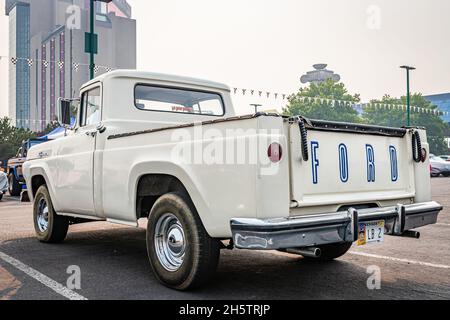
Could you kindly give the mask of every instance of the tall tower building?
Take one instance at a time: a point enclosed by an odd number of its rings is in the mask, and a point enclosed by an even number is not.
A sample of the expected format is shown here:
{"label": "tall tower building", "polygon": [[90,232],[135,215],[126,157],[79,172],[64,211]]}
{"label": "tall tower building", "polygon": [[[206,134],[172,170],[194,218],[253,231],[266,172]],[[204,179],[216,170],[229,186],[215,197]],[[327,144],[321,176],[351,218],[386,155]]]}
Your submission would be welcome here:
{"label": "tall tower building", "polygon": [[328,64],[315,64],[314,66],[313,64],[314,71],[310,71],[301,77],[301,83],[305,84],[308,83],[318,84],[325,81],[329,79],[331,79],[336,82],[340,82],[340,75],[336,74],[332,71],[326,69],[327,65]]}
{"label": "tall tower building", "polygon": [[[82,84],[89,80],[89,56],[85,51],[85,33],[89,31],[90,0],[6,0],[6,13],[9,17],[10,25],[10,58],[17,58],[16,64],[11,63],[9,71],[10,81],[10,99],[9,114],[18,127],[28,128],[38,133],[56,118],[58,98],[74,98]],[[95,32],[98,36],[98,53],[95,57],[96,76],[116,68],[136,69],[136,21],[131,18],[131,8],[126,0],[114,0],[109,3],[95,2]]]}
{"label": "tall tower building", "polygon": [[[30,4],[26,1],[14,1],[8,0],[5,2],[6,8],[6,13],[9,17],[9,56],[13,58],[9,65],[9,113],[10,117],[17,120],[16,125],[20,127],[26,127],[26,123],[22,119],[29,119],[30,115],[30,75],[27,60],[29,58],[30,42]],[[16,60],[15,57],[22,57],[25,59]]]}

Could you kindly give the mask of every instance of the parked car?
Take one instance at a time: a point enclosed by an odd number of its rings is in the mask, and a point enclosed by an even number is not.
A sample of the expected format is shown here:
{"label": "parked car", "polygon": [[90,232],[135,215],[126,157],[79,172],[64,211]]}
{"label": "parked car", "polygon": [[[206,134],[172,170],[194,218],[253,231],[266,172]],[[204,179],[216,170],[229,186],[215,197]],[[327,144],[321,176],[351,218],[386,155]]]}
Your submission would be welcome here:
{"label": "parked car", "polygon": [[441,174],[445,177],[450,177],[450,162],[446,161],[440,157],[434,156],[435,157],[430,157],[431,173],[430,173],[432,177],[439,177]]}
{"label": "parked car", "polygon": [[40,144],[47,141],[42,139],[30,139],[25,141],[24,141],[22,145],[17,152],[16,156],[12,158],[7,161],[6,172],[8,177],[9,187],[9,194],[12,196],[20,196],[22,189],[26,187],[22,172],[22,166],[26,159],[28,151],[32,146]]}
{"label": "parked car", "polygon": [[440,155],[439,157],[448,162],[450,162],[450,155]]}
{"label": "parked car", "polygon": [[8,190],[8,178],[6,174],[3,170],[0,170],[0,201],[2,200],[3,196]]}
{"label": "parked car", "polygon": [[[33,217],[37,240],[48,243],[63,242],[71,223],[102,220],[137,227],[139,218],[148,218],[146,240],[148,258],[156,278],[168,287],[184,290],[200,286],[213,275],[218,264],[220,249],[277,250],[286,251],[321,261],[332,260],[345,254],[355,241],[360,245],[383,242],[385,235],[419,237],[414,228],[435,223],[442,206],[431,199],[428,152],[425,129],[419,128],[394,128],[306,119],[300,116],[284,117],[277,114],[259,113],[236,117],[228,86],[205,80],[135,71],[117,70],[91,80],[80,89],[81,103],[76,124],[64,137],[31,148],[23,168],[33,206]],[[61,120],[67,127],[70,123],[70,101],[61,100],[60,109]]]}

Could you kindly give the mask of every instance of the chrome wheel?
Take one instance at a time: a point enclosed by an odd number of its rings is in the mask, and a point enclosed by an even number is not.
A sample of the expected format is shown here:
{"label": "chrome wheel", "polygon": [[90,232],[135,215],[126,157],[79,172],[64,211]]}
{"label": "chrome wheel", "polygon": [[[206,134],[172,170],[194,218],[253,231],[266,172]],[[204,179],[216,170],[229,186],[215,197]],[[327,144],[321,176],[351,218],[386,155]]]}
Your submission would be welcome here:
{"label": "chrome wheel", "polygon": [[40,232],[46,232],[48,228],[49,212],[48,205],[45,199],[43,198],[39,200],[37,212],[37,225],[39,229]]}
{"label": "chrome wheel", "polygon": [[156,254],[161,265],[167,270],[173,272],[177,271],[181,266],[184,259],[186,246],[184,230],[178,218],[173,213],[165,213],[158,220],[155,229],[154,241]]}

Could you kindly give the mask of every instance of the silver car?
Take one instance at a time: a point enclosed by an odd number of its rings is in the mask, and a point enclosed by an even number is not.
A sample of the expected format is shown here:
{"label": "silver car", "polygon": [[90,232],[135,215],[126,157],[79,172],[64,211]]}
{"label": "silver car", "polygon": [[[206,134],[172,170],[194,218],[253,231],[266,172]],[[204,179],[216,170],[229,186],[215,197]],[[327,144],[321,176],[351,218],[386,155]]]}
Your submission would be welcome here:
{"label": "silver car", "polygon": [[3,196],[8,190],[8,178],[6,174],[2,171],[0,171],[0,200],[2,200]]}
{"label": "silver car", "polygon": [[430,173],[432,177],[437,177],[441,175],[441,174],[446,177],[450,177],[450,162],[446,161],[443,159],[439,157],[435,156],[431,156],[430,159],[430,164],[431,168],[430,169]]}

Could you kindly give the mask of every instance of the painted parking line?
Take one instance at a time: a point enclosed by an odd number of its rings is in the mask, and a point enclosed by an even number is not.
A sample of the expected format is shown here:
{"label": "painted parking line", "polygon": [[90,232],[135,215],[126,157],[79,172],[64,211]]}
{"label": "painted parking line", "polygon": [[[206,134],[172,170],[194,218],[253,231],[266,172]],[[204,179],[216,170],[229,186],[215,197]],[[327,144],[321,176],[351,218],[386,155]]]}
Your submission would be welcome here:
{"label": "painted parking line", "polygon": [[30,203],[24,204],[20,203],[22,204],[16,204],[0,206],[0,209],[4,209],[19,208],[17,209],[27,207],[32,205]]}
{"label": "painted parking line", "polygon": [[366,257],[372,258],[381,259],[392,261],[405,263],[415,265],[417,265],[429,267],[443,269],[450,269],[450,265],[434,264],[420,261],[404,259],[391,257],[367,253],[351,251],[349,251],[348,254],[356,255]]}
{"label": "painted parking line", "polygon": [[60,295],[70,300],[89,300],[81,295],[71,290],[50,278],[36,270],[28,266],[16,259],[0,251],[0,259],[1,259],[41,283],[50,289],[54,291]]}

